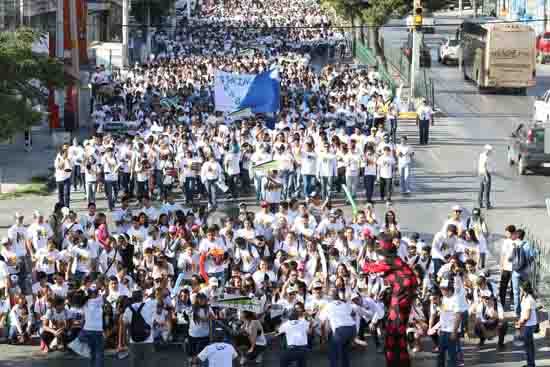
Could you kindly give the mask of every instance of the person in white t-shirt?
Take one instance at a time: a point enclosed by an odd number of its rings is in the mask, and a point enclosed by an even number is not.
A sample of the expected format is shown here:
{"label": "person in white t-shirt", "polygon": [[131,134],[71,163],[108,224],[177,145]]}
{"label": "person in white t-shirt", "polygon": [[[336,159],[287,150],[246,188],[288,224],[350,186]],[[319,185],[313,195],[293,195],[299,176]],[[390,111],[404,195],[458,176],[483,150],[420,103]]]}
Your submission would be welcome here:
{"label": "person in white t-shirt", "polygon": [[499,268],[501,276],[499,286],[499,292],[500,302],[504,308],[506,305],[506,295],[509,285],[511,291],[511,287],[512,269],[513,271],[512,262],[513,258],[514,242],[512,238],[512,234],[516,232],[516,227],[513,225],[509,225],[505,227],[504,235],[504,239],[502,242],[500,253],[500,259]]}
{"label": "person in white t-shirt", "polygon": [[338,291],[334,289],[331,292],[332,301],[328,303],[321,313],[319,318],[322,322],[322,335],[321,340],[326,342],[327,338],[329,324],[332,331],[332,335],[329,341],[329,355],[330,367],[350,367],[350,354],[349,347],[355,338],[357,331],[355,318],[351,304],[341,300]]}
{"label": "person in white t-shirt", "polygon": [[58,197],[58,202],[63,204],[66,207],[70,207],[71,178],[73,166],[68,154],[69,145],[64,144],[59,150],[54,162],[56,185],[57,183]]}
{"label": "person in white t-shirt", "polygon": [[279,328],[279,334],[284,334],[286,339],[286,347],[282,352],[280,359],[280,367],[284,367],[288,366],[295,361],[298,367],[305,367],[306,363],[308,348],[308,335],[313,333],[312,325],[309,321],[299,318],[299,315],[295,310],[289,314],[289,320],[284,322]]}
{"label": "person in white t-shirt", "polygon": [[[153,335],[152,330],[149,337],[142,341],[137,341],[132,338],[132,332],[129,333],[129,351],[130,367],[152,367],[154,354]],[[153,320],[157,305],[157,301],[151,299],[144,301],[143,298],[143,294],[141,291],[133,292],[132,298],[133,302],[125,311],[122,318],[125,325],[131,329],[131,325],[134,312],[139,312],[148,326],[153,330]]]}
{"label": "person in white t-shirt", "polygon": [[536,301],[534,297],[534,291],[529,281],[525,281],[520,284],[521,296],[521,314],[516,326],[516,328],[522,329],[522,334],[526,356],[527,367],[535,367],[535,353],[534,334],[538,324],[537,313],[537,308]]}
{"label": "person in white t-shirt", "polygon": [[200,361],[205,362],[207,361],[209,367],[233,367],[233,361],[238,358],[238,353],[232,345],[224,341],[225,337],[223,330],[215,330],[214,337],[214,342],[204,348],[197,356]]}
{"label": "person in white t-shirt", "polygon": [[90,367],[104,367],[104,347],[103,324],[103,313],[104,299],[99,295],[99,291],[94,284],[87,290],[87,300],[83,308],[84,320],[84,325],[79,338],[89,346],[90,350]]}
{"label": "person in white t-shirt", "polygon": [[407,136],[401,136],[401,143],[397,145],[396,149],[396,153],[398,161],[399,176],[401,193],[409,194],[411,192],[410,185],[411,169],[412,161],[414,156],[414,152],[408,142]]}
{"label": "person in white t-shirt", "polygon": [[[459,302],[454,292],[454,286],[452,280],[444,279],[440,282],[440,288],[443,296],[441,300],[440,310],[439,333],[439,349],[438,366],[457,367],[457,354],[459,339],[458,334],[462,320],[462,311],[460,307]],[[444,360],[447,359],[448,363]]]}
{"label": "person in white t-shirt", "polygon": [[377,162],[378,172],[378,176],[380,179],[380,188],[381,200],[384,201],[387,196],[388,203],[391,203],[392,194],[393,190],[393,176],[394,170],[396,163],[395,158],[391,154],[391,149],[388,145],[383,148],[383,155],[378,158]]}

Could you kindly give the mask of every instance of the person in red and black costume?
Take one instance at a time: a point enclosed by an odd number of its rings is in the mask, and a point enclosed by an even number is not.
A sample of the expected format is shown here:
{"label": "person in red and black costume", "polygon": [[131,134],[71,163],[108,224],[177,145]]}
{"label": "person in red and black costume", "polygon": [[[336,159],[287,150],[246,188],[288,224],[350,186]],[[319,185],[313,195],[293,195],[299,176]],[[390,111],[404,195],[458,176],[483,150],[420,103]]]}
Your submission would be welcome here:
{"label": "person in red and black costume", "polygon": [[366,264],[363,268],[363,272],[380,274],[384,280],[385,285],[389,287],[389,293],[384,302],[388,311],[386,322],[385,351],[386,362],[387,367],[410,367],[411,363],[407,348],[407,340],[406,333],[409,316],[414,298],[416,294],[417,281],[412,270],[397,254],[397,249],[392,242],[392,235],[387,233],[382,233],[378,238],[379,246],[377,251],[380,256],[379,260],[375,263]]}

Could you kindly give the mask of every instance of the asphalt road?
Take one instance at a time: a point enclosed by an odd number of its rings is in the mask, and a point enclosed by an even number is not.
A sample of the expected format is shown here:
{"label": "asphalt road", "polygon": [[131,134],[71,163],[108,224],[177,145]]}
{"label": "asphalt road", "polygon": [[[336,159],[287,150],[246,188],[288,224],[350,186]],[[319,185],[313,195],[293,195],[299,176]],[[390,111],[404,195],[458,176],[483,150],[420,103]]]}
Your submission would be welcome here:
{"label": "asphalt road", "polygon": [[[446,116],[438,119],[430,134],[431,144],[427,146],[415,146],[416,156],[412,196],[407,197],[395,196],[394,204],[403,232],[418,231],[427,239],[440,229],[453,204],[457,203],[469,209],[475,206],[479,184],[475,171],[476,160],[484,145],[488,143],[494,146],[497,172],[493,185],[493,210],[485,213],[496,240],[504,227],[510,223],[527,225],[542,239],[550,239],[550,228],[544,202],[549,190],[548,177],[544,174],[531,175],[519,177],[514,169],[507,166],[505,156],[509,133],[516,124],[531,119],[533,98],[550,88],[550,66],[541,66],[537,71],[537,87],[529,91],[529,96],[479,95],[473,85],[464,82],[456,67],[438,65],[433,51],[433,67],[430,72],[436,83],[436,103]],[[85,361],[58,355],[50,355],[46,358],[39,355],[36,348],[0,346],[0,367],[16,366],[79,367],[85,365]],[[494,341],[481,350],[472,345],[466,345],[466,366],[497,366],[510,367],[522,365],[523,352],[509,344],[506,351],[496,354]],[[48,213],[56,197],[39,198],[23,198],[16,200],[0,201],[0,232],[4,233],[12,221],[12,214],[17,210],[23,211],[29,219],[33,209],[39,208]],[[426,44],[434,48],[448,36],[454,36],[454,30],[459,18],[438,18],[436,23],[448,25],[438,29],[436,34],[427,36]],[[384,359],[371,348],[366,352],[353,352],[353,367],[365,364],[382,364]],[[399,47],[406,38],[405,27],[387,29],[383,32],[386,44],[391,43]],[[181,364],[184,360],[182,352],[173,351],[158,353],[156,365],[167,362]],[[420,353],[413,358],[414,367],[431,367],[437,365],[431,353]],[[543,340],[539,340],[538,366],[550,366],[550,359]],[[407,134],[414,145],[418,141],[416,126],[402,124],[399,128],[400,134]],[[310,354],[312,359],[309,365],[328,366],[325,353],[314,352]],[[265,366],[278,366],[277,354],[272,352],[266,357]],[[81,194],[76,194],[75,209],[84,210],[85,202]],[[128,362],[107,358],[106,366],[126,366]],[[377,205],[378,217],[384,216],[384,205]],[[498,252],[498,240],[492,248],[493,255]],[[100,194],[98,205],[105,206]]]}

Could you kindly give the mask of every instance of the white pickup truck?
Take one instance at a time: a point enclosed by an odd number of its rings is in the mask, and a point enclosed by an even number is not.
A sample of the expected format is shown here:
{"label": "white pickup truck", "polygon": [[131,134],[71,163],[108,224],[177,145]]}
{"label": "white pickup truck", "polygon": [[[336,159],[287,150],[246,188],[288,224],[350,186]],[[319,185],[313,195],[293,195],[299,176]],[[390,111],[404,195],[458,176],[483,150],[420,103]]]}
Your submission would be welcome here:
{"label": "white pickup truck", "polygon": [[550,120],[550,90],[547,90],[542,97],[537,97],[534,103],[534,121],[541,121],[545,122]]}

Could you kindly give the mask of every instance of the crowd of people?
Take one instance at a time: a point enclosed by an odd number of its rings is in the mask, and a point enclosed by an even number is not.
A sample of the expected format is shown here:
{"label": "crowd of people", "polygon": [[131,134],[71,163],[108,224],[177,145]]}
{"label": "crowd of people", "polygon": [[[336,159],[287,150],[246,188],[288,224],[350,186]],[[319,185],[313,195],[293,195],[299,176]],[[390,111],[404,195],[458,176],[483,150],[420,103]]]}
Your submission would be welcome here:
{"label": "crowd of people", "polygon": [[[432,240],[415,233],[402,234],[398,214],[391,204],[395,186],[405,195],[411,194],[410,176],[415,154],[406,136],[398,136],[398,116],[391,89],[374,69],[362,69],[347,65],[326,65],[319,71],[309,55],[338,45],[345,36],[334,28],[317,3],[309,1],[278,2],[228,1],[205,11],[209,16],[186,20],[176,33],[157,38],[160,53],[113,79],[99,66],[93,76],[95,136],[60,148],[54,164],[59,200],[50,216],[36,210],[29,226],[20,212],[0,245],[0,332],[13,344],[26,344],[38,335],[43,353],[79,342],[86,343],[93,367],[103,366],[103,346],[129,352],[132,366],[150,366],[155,344],[182,342],[194,366],[208,359],[213,367],[225,366],[238,356],[243,364],[261,361],[264,351],[282,335],[281,367],[293,361],[304,367],[307,351],[328,342],[330,367],[350,366],[348,347],[365,348],[370,337],[391,366],[410,366],[408,351],[421,352],[426,338],[432,338],[432,352],[439,353],[439,367],[464,365],[461,338],[466,334],[479,338],[480,345],[498,335],[498,347],[502,349],[508,325],[504,315],[508,283],[512,281],[514,308],[526,348],[529,367],[534,367],[533,333],[537,326],[536,305],[532,288],[526,280],[534,254],[521,229],[508,226],[502,260],[500,290],[492,283],[486,266],[490,234],[479,207],[466,216],[462,207],[455,205]],[[268,114],[236,118],[214,111],[213,84],[215,70],[254,74],[276,67],[281,71],[281,109],[275,117]],[[71,193],[84,192],[89,206],[84,214],[71,210]],[[426,105],[422,106],[423,145],[433,111]],[[230,215],[219,215],[220,197],[228,207],[239,208]],[[339,191],[354,210],[334,205]],[[239,299],[252,308],[223,305],[223,300]],[[107,99],[100,91],[105,82],[113,84],[113,95]],[[96,208],[103,192],[109,212]]]}

